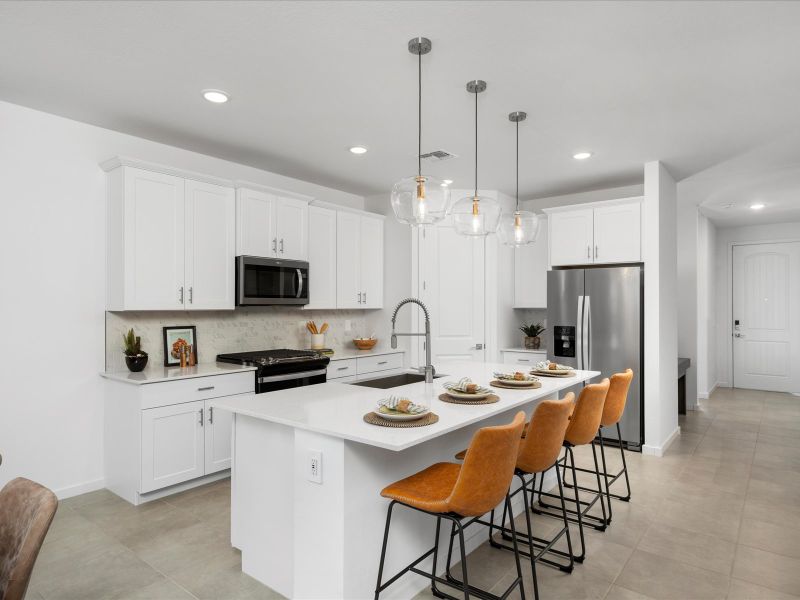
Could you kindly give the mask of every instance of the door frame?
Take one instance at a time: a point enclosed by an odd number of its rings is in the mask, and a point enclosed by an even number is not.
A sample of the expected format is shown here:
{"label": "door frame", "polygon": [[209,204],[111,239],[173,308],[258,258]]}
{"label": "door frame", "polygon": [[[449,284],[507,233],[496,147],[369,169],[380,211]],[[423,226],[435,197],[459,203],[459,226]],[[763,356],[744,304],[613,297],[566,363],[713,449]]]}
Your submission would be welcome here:
{"label": "door frame", "polygon": [[[498,265],[498,241],[496,235],[484,236],[484,362],[500,362],[497,338],[498,321],[497,306],[497,268],[491,269],[487,265]],[[411,276],[411,297],[420,298],[420,262],[422,258],[420,250],[420,238],[422,227],[413,227],[411,238],[412,245],[411,250],[412,269]],[[416,338],[418,343],[410,342],[410,361],[412,365],[422,364],[424,353],[422,345],[424,338]],[[414,331],[424,331],[424,322],[421,311],[415,311],[411,321]]]}
{"label": "door frame", "polygon": [[727,257],[728,264],[726,269],[727,281],[727,288],[729,295],[729,301],[726,307],[727,308],[725,338],[727,346],[725,354],[727,365],[727,370],[730,380],[729,384],[731,388],[735,388],[733,334],[734,272],[733,250],[735,246],[745,246],[771,244],[794,243],[800,243],[800,238],[781,238],[777,239],[736,241],[728,242]]}

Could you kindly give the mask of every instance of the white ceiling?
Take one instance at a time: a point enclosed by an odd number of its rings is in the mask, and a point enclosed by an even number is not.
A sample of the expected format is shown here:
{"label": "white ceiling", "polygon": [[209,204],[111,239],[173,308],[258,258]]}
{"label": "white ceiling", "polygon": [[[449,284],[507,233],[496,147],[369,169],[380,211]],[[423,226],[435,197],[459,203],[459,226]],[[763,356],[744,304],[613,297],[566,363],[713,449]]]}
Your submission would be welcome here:
{"label": "white ceiling", "polygon": [[[421,34],[433,39],[433,53],[424,58],[424,151],[442,148],[461,156],[425,169],[464,188],[472,185],[472,98],[463,88],[469,79],[484,78],[490,87],[480,98],[481,186],[514,194],[513,127],[506,119],[509,111],[526,110],[530,119],[521,125],[521,197],[537,197],[641,182],[643,162],[660,158],[679,180],[765,143],[800,124],[800,2],[610,2],[4,2],[0,4],[0,99],[360,194],[380,193],[415,171],[416,129],[416,59],[405,50],[408,39]],[[204,88],[226,89],[233,99],[226,105],[210,105],[199,96]],[[368,146],[369,153],[358,158],[345,150],[356,143]],[[585,148],[596,152],[588,161],[574,161],[570,155]]]}

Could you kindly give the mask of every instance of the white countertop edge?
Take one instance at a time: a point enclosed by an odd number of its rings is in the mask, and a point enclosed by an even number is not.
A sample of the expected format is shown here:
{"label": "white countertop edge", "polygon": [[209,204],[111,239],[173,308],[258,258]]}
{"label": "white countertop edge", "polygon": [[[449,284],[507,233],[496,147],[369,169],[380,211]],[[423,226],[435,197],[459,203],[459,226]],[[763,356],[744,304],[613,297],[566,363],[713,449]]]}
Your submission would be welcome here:
{"label": "white countertop edge", "polygon": [[149,367],[138,373],[127,371],[101,371],[100,376],[106,379],[134,385],[144,385],[162,382],[221,375],[246,371],[255,371],[258,367],[223,363],[204,363],[187,368],[155,366]]}
{"label": "white countertop edge", "polygon": [[516,352],[538,354],[547,354],[547,349],[541,349],[535,350],[531,349],[527,349],[523,347],[517,347],[515,348],[505,348],[501,349],[501,352]]}
{"label": "white countertop edge", "polygon": [[400,349],[382,348],[376,348],[369,350],[360,350],[356,348],[348,348],[336,351],[334,355],[329,356],[331,362],[369,356],[378,356],[394,354],[403,354],[406,352]]}

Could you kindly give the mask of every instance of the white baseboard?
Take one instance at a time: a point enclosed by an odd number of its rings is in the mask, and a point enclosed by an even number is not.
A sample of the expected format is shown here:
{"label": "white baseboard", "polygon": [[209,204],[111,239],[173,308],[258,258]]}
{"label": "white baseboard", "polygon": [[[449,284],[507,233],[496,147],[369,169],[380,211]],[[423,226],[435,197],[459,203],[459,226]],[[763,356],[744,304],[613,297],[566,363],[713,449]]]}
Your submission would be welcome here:
{"label": "white baseboard", "polygon": [[718,387],[728,387],[723,385],[719,382],[715,382],[712,386],[710,390],[706,392],[698,392],[698,399],[708,399]]}
{"label": "white baseboard", "polygon": [[680,436],[680,426],[678,426],[667,438],[661,446],[654,446],[646,444],[642,446],[642,453],[645,455],[649,455],[658,457],[662,457],[675,440]]}
{"label": "white baseboard", "polygon": [[59,500],[66,499],[75,496],[105,488],[105,482],[103,478],[90,481],[53,490]]}

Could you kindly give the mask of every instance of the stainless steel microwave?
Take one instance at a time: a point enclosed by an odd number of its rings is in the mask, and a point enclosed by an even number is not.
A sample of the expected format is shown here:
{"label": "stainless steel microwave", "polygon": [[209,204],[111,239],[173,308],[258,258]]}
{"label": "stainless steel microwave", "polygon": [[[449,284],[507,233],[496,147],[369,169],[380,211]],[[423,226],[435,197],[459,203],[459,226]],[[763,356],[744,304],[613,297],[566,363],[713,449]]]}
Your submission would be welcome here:
{"label": "stainless steel microwave", "polygon": [[302,261],[246,256],[237,256],[236,261],[236,306],[272,305],[306,305],[309,300],[309,263]]}

